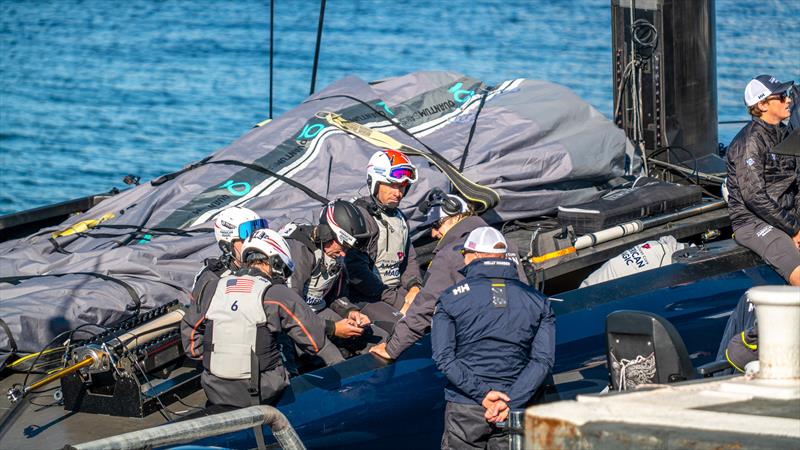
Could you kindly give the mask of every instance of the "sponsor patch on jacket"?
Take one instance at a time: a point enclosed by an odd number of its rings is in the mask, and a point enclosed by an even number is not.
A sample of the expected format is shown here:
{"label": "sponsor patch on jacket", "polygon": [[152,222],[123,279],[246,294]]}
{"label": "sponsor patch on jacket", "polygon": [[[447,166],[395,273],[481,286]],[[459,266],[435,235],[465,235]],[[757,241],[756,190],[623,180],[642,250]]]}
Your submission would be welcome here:
{"label": "sponsor patch on jacket", "polygon": [[465,293],[471,290],[468,284],[465,284],[452,289],[452,293],[453,295],[457,295]]}

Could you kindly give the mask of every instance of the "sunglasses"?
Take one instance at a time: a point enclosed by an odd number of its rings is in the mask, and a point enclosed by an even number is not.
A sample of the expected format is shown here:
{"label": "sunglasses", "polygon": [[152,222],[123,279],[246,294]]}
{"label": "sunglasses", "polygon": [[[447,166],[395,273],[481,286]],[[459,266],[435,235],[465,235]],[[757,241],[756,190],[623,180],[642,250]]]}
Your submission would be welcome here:
{"label": "sunglasses", "polygon": [[255,231],[268,228],[268,221],[265,219],[256,219],[240,224],[238,228],[238,233],[239,239],[245,240],[252,235]]}
{"label": "sunglasses", "polygon": [[777,100],[782,103],[786,101],[786,99],[788,96],[786,92],[782,93],[768,96],[765,100],[766,101],[773,100]]}

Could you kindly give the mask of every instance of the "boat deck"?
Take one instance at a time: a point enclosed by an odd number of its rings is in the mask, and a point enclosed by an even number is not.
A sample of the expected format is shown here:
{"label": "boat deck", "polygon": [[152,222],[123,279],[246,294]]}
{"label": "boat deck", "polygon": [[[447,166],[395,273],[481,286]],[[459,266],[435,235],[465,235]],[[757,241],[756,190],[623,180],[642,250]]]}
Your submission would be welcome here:
{"label": "boat deck", "polygon": [[[165,424],[165,418],[158,411],[143,418],[120,417],[68,411],[56,404],[53,395],[59,385],[55,382],[51,388],[39,393],[31,393],[16,410],[11,422],[0,438],[0,449],[59,449],[68,444],[76,444],[124,433]],[[25,374],[15,373],[0,380],[0,389],[4,395],[13,384],[22,384]],[[177,402],[166,406],[174,418],[189,414],[196,410]],[[188,405],[203,406],[206,400],[204,392],[200,390],[182,399]],[[5,416],[12,406],[6,396],[0,397],[0,415]],[[33,374],[31,378],[35,380],[42,376]]]}

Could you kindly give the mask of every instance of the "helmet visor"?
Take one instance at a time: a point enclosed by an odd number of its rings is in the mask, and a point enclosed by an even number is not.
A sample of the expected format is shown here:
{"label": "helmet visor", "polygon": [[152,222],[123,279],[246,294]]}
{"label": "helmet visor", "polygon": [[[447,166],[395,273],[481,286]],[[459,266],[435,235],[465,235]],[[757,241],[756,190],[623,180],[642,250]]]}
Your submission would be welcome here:
{"label": "helmet visor", "polygon": [[268,228],[268,220],[259,218],[261,219],[257,219],[245,222],[239,225],[238,230],[238,235],[239,239],[245,240],[249,237],[252,236],[255,231]]}
{"label": "helmet visor", "polygon": [[387,178],[389,182],[395,183],[399,183],[408,182],[412,183],[416,182],[417,178],[417,174],[416,170],[413,166],[407,165],[398,165],[390,168],[388,177]]}

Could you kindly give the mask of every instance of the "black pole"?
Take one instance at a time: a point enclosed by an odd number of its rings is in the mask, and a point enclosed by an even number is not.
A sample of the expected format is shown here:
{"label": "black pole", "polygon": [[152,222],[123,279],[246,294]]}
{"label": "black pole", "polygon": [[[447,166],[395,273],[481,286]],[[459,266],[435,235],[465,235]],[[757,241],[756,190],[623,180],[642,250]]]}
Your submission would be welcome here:
{"label": "black pole", "polygon": [[270,43],[269,50],[270,48],[269,63],[269,118],[272,119],[273,115],[273,64],[274,54],[273,45],[274,41],[273,37],[274,33],[274,0],[270,0]]}
{"label": "black pole", "polygon": [[326,0],[321,0],[320,10],[315,52],[312,73],[311,85],[310,90],[310,95],[314,93],[315,89],[316,77],[317,72],[320,48],[322,33]]}

